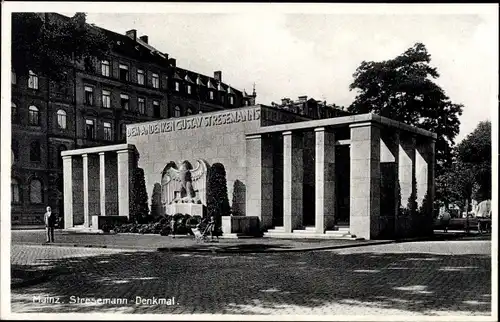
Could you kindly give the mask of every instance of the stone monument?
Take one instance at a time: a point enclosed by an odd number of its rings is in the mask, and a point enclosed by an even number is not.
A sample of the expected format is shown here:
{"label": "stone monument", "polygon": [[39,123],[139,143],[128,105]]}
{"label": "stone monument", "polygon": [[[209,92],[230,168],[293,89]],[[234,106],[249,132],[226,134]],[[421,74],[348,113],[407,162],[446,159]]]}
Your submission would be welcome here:
{"label": "stone monument", "polygon": [[207,175],[210,165],[205,161],[201,159],[197,161],[196,167],[193,167],[189,161],[185,160],[181,161],[178,169],[175,162],[169,162],[162,171],[161,188],[161,196],[164,213],[171,215],[179,213],[184,214],[188,214],[192,216],[203,216],[203,210],[206,205],[206,197]]}

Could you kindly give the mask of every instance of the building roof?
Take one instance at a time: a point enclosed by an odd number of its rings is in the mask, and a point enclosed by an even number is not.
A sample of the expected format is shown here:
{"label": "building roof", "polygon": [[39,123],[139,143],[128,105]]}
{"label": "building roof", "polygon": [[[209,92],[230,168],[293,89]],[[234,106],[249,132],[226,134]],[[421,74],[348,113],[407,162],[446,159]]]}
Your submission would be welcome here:
{"label": "building roof", "polygon": [[[153,46],[137,37],[135,41],[127,35],[120,34],[91,24],[88,24],[91,26],[104,33],[104,34],[111,42],[113,50],[138,60],[147,60],[166,68],[170,66],[168,59],[168,54],[161,52]],[[194,83],[192,79],[196,79],[196,84],[204,87],[206,83],[208,88],[217,89],[212,85],[217,82],[214,78],[178,67],[175,67],[174,79]],[[242,92],[227,85],[221,82],[222,91],[226,91],[229,86],[231,92],[241,94]],[[70,19],[70,17],[55,13],[53,15],[59,19]]]}

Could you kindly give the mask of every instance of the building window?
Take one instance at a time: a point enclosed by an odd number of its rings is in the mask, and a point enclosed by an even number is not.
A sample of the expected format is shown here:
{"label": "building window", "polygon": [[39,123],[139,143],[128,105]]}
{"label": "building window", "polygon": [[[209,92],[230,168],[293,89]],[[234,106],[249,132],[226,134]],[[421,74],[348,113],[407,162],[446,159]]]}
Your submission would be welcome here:
{"label": "building window", "polygon": [[34,72],[30,70],[29,72],[28,87],[29,88],[34,89],[38,89],[38,77]]}
{"label": "building window", "polygon": [[129,108],[129,96],[126,94],[122,94],[120,95],[121,103],[121,108],[125,110],[128,110]]}
{"label": "building window", "polygon": [[232,105],[234,104],[234,98],[235,97],[231,96],[229,98],[229,104]]}
{"label": "building window", "polygon": [[187,85],[187,93],[190,94],[191,94],[191,85]]}
{"label": "building window", "polygon": [[104,139],[110,141],[112,140],[112,134],[111,123],[107,122],[105,122],[103,123],[104,129]]}
{"label": "building window", "polygon": [[224,105],[225,97],[222,93],[221,98],[222,105],[223,103]]}
{"label": "building window", "polygon": [[120,72],[119,75],[119,79],[122,81],[128,81],[129,79],[129,75],[128,66],[126,65],[120,64],[119,67]]}
{"label": "building window", "polygon": [[179,82],[175,82],[175,91],[179,91],[180,89]]}
{"label": "building window", "polygon": [[94,139],[95,137],[95,125],[93,120],[87,119],[86,120],[86,129],[85,127],[86,132],[85,132],[87,140],[88,139]]}
{"label": "building window", "polygon": [[181,110],[179,106],[175,106],[174,111],[174,117],[180,117],[181,115]]}
{"label": "building window", "polygon": [[37,141],[32,141],[30,145],[30,161],[38,162],[41,161],[41,152],[40,143]]}
{"label": "building window", "polygon": [[18,121],[17,105],[13,102],[11,102],[11,115],[12,123],[17,123]]}
{"label": "building window", "polygon": [[67,116],[65,111],[63,110],[58,110],[57,113],[57,120],[58,128],[61,129],[66,129],[66,120]]}
{"label": "building window", "polygon": [[153,88],[159,88],[159,75],[155,73],[153,73],[152,76],[152,84]]}
{"label": "building window", "polygon": [[141,114],[145,114],[145,99],[143,98],[138,98],[138,112]]}
{"label": "building window", "polygon": [[102,76],[110,77],[110,62],[107,60],[103,60],[101,63],[101,72]]}
{"label": "building window", "polygon": [[15,72],[13,71],[11,71],[11,84],[16,85],[17,83],[17,76]]}
{"label": "building window", "polygon": [[11,178],[11,203],[18,204],[16,203],[20,203],[20,188],[19,184],[17,180],[13,178]]}
{"label": "building window", "polygon": [[93,88],[89,86],[85,86],[84,89],[85,93],[84,100],[84,104],[89,105],[93,105]]}
{"label": "building window", "polygon": [[42,185],[41,181],[37,179],[33,179],[30,183],[30,202],[33,204],[39,204],[43,203],[43,192]]}
{"label": "building window", "polygon": [[192,115],[193,113],[191,108],[188,108],[186,112],[188,116],[189,115]]}
{"label": "building window", "polygon": [[107,90],[102,90],[102,107],[106,108],[110,108],[111,106],[111,92]]}
{"label": "building window", "polygon": [[137,72],[137,83],[141,85],[144,85],[145,78],[144,77],[144,70],[138,69]]}
{"label": "building window", "polygon": [[29,109],[29,124],[32,125],[38,126],[39,124],[39,119],[40,121],[39,114],[40,112],[36,106],[30,106]]}
{"label": "building window", "polygon": [[160,109],[160,105],[158,101],[153,101],[153,113],[154,117],[158,118],[161,117]]}

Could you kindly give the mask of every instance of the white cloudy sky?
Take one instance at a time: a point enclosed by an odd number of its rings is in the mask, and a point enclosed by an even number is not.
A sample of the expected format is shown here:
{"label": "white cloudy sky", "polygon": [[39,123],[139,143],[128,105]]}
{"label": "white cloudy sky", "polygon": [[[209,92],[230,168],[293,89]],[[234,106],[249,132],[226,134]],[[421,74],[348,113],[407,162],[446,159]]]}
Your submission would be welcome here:
{"label": "white cloudy sky", "polygon": [[348,91],[355,69],[364,60],[384,60],[393,58],[417,42],[424,43],[432,57],[432,65],[436,66],[441,75],[437,82],[441,85],[453,102],[464,104],[464,110],[458,142],[474,129],[479,121],[492,119],[492,98],[497,98],[497,86],[493,81],[498,73],[498,38],[492,36],[492,30],[498,27],[498,15],[494,21],[482,13],[461,12],[443,15],[436,12],[432,14],[415,14],[410,10],[396,14],[385,14],[379,10],[371,14],[348,13],[340,14],[325,10],[312,13],[288,13],[281,10],[239,10],[231,13],[150,13],[146,14],[118,13],[88,13],[88,21],[121,34],[130,29],[138,29],[138,35],[148,35],[150,44],[176,58],[178,66],[209,75],[215,70],[222,70],[224,81],[239,89],[246,89],[249,93],[255,81],[258,95],[257,103],[267,104],[285,97],[296,98],[303,95],[346,106],[352,102],[356,92]]}

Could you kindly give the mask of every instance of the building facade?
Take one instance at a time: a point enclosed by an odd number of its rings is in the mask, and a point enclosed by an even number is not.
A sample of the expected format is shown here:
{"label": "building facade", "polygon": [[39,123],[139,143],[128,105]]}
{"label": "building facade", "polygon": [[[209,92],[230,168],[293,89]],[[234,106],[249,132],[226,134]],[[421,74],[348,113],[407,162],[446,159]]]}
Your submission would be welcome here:
{"label": "building facade", "polygon": [[[175,59],[151,46],[147,35],[138,37],[136,30],[127,31],[125,35],[95,27],[104,33],[112,48],[107,58],[100,61],[91,57],[67,67],[66,80],[54,82],[32,71],[27,75],[19,75],[12,69],[11,86],[12,139],[11,212],[11,225],[31,225],[42,224],[45,208],[48,204],[63,218],[63,189],[61,152],[67,150],[126,142],[126,124],[184,116],[255,104],[256,92],[249,95],[229,86],[222,81],[222,71],[216,71],[213,76],[207,76],[178,67]],[[69,18],[56,14],[44,16],[57,21]]]}

